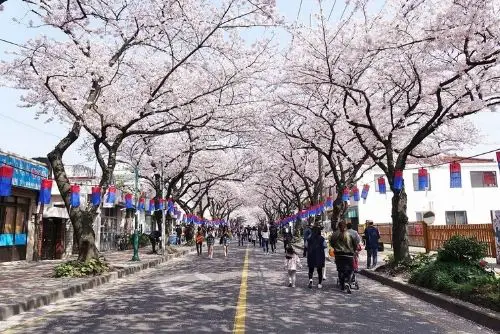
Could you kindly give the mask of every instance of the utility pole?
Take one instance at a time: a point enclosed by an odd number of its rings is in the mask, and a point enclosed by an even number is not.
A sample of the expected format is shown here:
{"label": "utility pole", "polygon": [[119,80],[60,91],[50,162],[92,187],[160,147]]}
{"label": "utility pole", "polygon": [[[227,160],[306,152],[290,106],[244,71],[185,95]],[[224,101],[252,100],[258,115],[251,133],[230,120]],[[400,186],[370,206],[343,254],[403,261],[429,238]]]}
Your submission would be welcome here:
{"label": "utility pole", "polygon": [[133,241],[133,247],[134,253],[132,258],[131,261],[140,261],[139,256],[139,246],[138,215],[138,206],[139,202],[138,189],[138,165],[136,165],[134,169],[135,177],[135,225]]}

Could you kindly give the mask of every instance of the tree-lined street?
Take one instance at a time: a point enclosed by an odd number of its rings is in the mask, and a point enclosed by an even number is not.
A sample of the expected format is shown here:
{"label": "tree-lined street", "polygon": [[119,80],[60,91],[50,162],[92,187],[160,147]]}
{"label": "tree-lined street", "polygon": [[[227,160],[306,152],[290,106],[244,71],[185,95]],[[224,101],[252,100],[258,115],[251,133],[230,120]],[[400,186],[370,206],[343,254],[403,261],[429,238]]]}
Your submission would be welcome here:
{"label": "tree-lined street", "polygon": [[320,291],[315,285],[311,290],[307,288],[307,274],[305,269],[299,270],[296,289],[287,287],[286,273],[283,268],[284,254],[281,249],[275,254],[265,255],[260,248],[232,246],[228,258],[224,258],[220,247],[216,247],[214,260],[192,254],[118,282],[86,292],[80,296],[62,301],[26,314],[15,316],[0,324],[0,331],[7,334],[22,333],[135,333],[139,332],[206,333],[232,333],[240,288],[244,256],[247,251],[249,255],[248,284],[245,314],[245,333],[383,333],[490,333],[486,329],[431,305],[360,276],[361,289],[350,295],[341,292],[334,286],[336,274],[333,263],[327,263],[327,280]]}

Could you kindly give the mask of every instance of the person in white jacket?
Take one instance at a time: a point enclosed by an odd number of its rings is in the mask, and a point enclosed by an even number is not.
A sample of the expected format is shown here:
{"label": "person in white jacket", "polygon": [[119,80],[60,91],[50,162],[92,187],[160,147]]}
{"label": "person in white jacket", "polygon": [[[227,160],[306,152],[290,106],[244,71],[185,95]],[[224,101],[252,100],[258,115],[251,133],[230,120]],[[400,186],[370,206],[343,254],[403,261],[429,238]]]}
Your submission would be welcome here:
{"label": "person in white jacket", "polygon": [[297,267],[303,268],[302,267],[299,256],[296,253],[293,247],[291,245],[287,247],[285,255],[285,270],[287,270],[288,274],[289,282],[288,287],[295,287],[296,279],[296,275]]}

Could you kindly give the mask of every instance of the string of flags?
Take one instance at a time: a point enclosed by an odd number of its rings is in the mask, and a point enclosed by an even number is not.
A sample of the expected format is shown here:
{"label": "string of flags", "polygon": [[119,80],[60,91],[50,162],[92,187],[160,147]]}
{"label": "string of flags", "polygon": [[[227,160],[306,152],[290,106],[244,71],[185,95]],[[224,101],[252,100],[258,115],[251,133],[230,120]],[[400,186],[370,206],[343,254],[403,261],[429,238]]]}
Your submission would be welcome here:
{"label": "string of flags", "polygon": [[[286,225],[291,222],[294,222],[298,219],[306,219],[309,217],[321,214],[327,209],[333,207],[333,201],[331,197],[327,197],[326,201],[310,207],[297,213],[277,221],[276,223],[281,226]],[[341,197],[343,202],[349,202],[351,197],[352,197],[355,202],[359,202],[360,199],[367,200],[370,188],[370,184],[364,184],[360,195],[359,189],[356,185],[350,189],[347,187],[343,189]],[[462,188],[461,165],[458,161],[449,162],[450,180],[450,188]],[[429,174],[427,169],[423,167],[418,169],[418,183],[417,187],[419,191],[427,190],[429,186]],[[394,173],[393,188],[398,191],[403,189],[404,185],[403,170],[396,170]],[[384,176],[377,178],[376,183],[378,186],[378,192],[381,194],[386,194],[387,190],[386,180]],[[500,170],[500,150],[496,154],[496,158],[499,170]]]}

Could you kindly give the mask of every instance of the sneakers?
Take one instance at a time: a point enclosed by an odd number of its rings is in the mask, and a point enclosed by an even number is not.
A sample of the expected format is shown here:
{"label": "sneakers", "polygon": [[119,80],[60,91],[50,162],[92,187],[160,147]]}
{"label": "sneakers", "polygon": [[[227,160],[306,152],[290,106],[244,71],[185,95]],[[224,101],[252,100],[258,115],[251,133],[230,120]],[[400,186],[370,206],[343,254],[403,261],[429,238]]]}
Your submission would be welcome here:
{"label": "sneakers", "polygon": [[321,289],[322,288],[322,284],[318,284],[318,289]]}
{"label": "sneakers", "polygon": [[312,280],[310,280],[308,286],[309,289],[313,288],[312,287]]}
{"label": "sneakers", "polygon": [[292,287],[295,288],[296,287],[295,284],[292,284]]}

